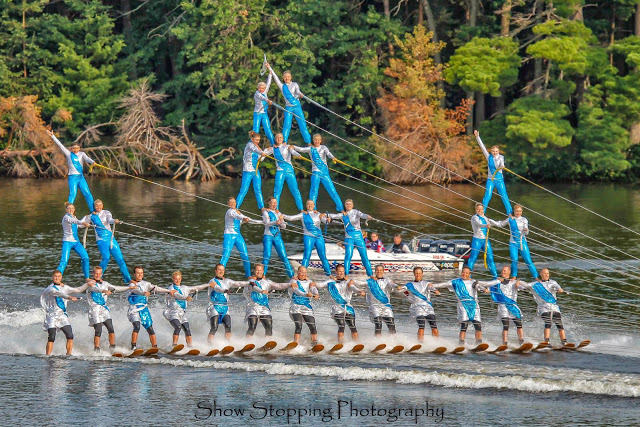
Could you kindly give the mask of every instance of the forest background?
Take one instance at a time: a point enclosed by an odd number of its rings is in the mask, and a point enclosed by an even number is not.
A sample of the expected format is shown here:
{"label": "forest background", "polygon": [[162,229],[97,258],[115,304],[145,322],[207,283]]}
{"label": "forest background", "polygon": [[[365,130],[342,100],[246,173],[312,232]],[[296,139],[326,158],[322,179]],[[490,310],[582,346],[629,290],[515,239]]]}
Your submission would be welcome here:
{"label": "forest background", "polygon": [[[368,173],[382,174],[394,182],[417,183],[424,177],[441,182],[480,177],[487,172],[471,131],[479,129],[486,145],[500,144],[510,169],[538,181],[631,181],[640,174],[640,0],[493,0],[241,0],[0,0],[0,174],[19,176],[62,176],[65,168],[49,166],[58,155],[43,130],[51,126],[67,143],[83,135],[81,142],[107,162],[111,148],[130,160],[137,152],[131,141],[138,141],[142,151],[155,153],[170,141],[169,155],[147,157],[152,166],[138,165],[138,173],[177,173],[180,162],[170,166],[171,156],[197,146],[203,158],[233,146],[236,156],[216,163],[226,175],[239,172],[240,154],[251,126],[254,94],[264,54],[278,74],[289,68],[304,94],[332,111],[378,132],[425,157],[419,159],[303,99],[302,103],[309,120],[339,136],[324,138],[339,159]],[[365,148],[416,173],[408,175],[357,148]],[[269,107],[273,130],[281,129],[282,111]],[[284,99],[274,84],[269,97],[284,106]],[[290,143],[303,144],[295,124]],[[185,176],[204,167],[201,158]],[[274,166],[267,162],[267,173],[274,173]],[[434,162],[454,171],[450,174]]]}

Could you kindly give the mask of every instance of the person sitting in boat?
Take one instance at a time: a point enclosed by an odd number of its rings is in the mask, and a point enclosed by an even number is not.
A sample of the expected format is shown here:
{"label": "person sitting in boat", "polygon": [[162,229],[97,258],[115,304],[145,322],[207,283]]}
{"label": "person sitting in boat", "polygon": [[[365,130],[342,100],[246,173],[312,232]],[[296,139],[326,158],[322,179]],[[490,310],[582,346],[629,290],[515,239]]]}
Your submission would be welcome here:
{"label": "person sitting in boat", "polygon": [[387,249],[386,253],[410,253],[411,251],[408,245],[402,241],[402,237],[400,234],[396,234],[393,238],[393,245]]}
{"label": "person sitting in boat", "polygon": [[189,295],[195,292],[209,288],[209,283],[200,285],[192,286],[182,285],[182,275],[180,271],[175,271],[172,275],[172,283],[167,289],[176,292],[165,296],[165,301],[166,307],[162,314],[169,322],[174,329],[172,345],[175,347],[178,343],[180,332],[184,330],[187,347],[192,347],[192,334],[190,330],[189,322],[186,315],[187,303],[194,299]]}
{"label": "person sitting in boat", "polygon": [[529,283],[524,284],[524,287],[532,292],[535,301],[537,305],[537,314],[541,317],[544,322],[544,341],[548,343],[550,338],[550,334],[551,324],[554,323],[557,328],[562,344],[566,345],[566,335],[563,324],[560,309],[557,303],[557,293],[566,293],[556,281],[550,279],[550,272],[548,268],[543,268],[540,273],[540,279]]}
{"label": "person sitting in boat", "polygon": [[354,209],[354,201],[348,198],[345,202],[345,211],[337,214],[329,214],[329,218],[342,221],[345,229],[345,253],[344,264],[347,274],[350,274],[350,268],[354,247],[357,248],[360,255],[361,261],[365,268],[368,276],[374,275],[368,258],[366,245],[362,233],[359,220],[363,219],[366,221],[375,219],[369,215],[365,214],[358,210]]}
{"label": "person sitting in boat", "polygon": [[405,285],[398,288],[399,291],[403,291],[405,295],[410,302],[409,310],[411,318],[417,322],[418,326],[417,338],[421,344],[424,340],[424,333],[426,324],[429,323],[432,337],[439,337],[439,332],[437,326],[435,312],[430,299],[433,292],[436,296],[440,294],[429,282],[423,279],[423,269],[420,267],[414,267],[413,271],[414,277],[414,281],[410,282]]}
{"label": "person sitting in boat", "polygon": [[486,211],[492,197],[494,188],[498,191],[507,214],[511,214],[512,210],[506,189],[502,170],[505,166],[504,158],[500,153],[499,147],[496,145],[492,146],[489,153],[483,143],[478,131],[474,129],[474,134],[479,145],[488,163],[488,174],[485,192],[482,203],[485,211]]}
{"label": "person sitting in boat", "polygon": [[304,252],[301,266],[308,267],[313,249],[315,248],[322,264],[325,275],[329,276],[331,273],[330,265],[327,259],[325,243],[321,228],[321,224],[325,224],[331,220],[324,214],[315,211],[315,204],[313,200],[307,200],[306,205],[307,210],[295,215],[283,215],[283,218],[288,221],[294,221],[301,220],[303,227],[303,238]]}
{"label": "person sitting in boat", "polygon": [[338,326],[337,338],[339,343],[343,343],[344,337],[345,326],[349,327],[352,339],[355,343],[359,340],[356,322],[355,310],[351,304],[351,300],[354,292],[361,296],[365,296],[367,294],[357,287],[353,280],[348,280],[345,276],[345,269],[343,265],[337,265],[335,269],[335,276],[325,281],[316,284],[317,288],[321,288],[326,287],[334,302],[330,310],[330,314]]}
{"label": "person sitting in boat", "polygon": [[292,156],[299,157],[300,155],[294,148],[283,141],[283,134],[277,133],[275,139],[276,143],[274,147],[270,147],[264,150],[263,156],[273,156],[276,160],[276,172],[274,188],[274,196],[277,202],[276,208],[279,208],[279,202],[285,181],[293,197],[298,210],[303,210],[302,197],[298,187],[295,171],[292,164]]}
{"label": "person sitting in boat", "polygon": [[79,188],[83,195],[87,204],[89,211],[93,211],[94,200],[83,173],[83,168],[84,162],[92,166],[95,162],[86,154],[80,150],[80,144],[73,144],[70,150],[65,147],[57,138],[52,130],[47,130],[47,134],[51,137],[65,156],[68,164],[68,180],[69,190],[68,203],[73,204],[76,198],[78,189]]}
{"label": "person sitting in boat", "polygon": [[513,278],[518,278],[518,260],[520,254],[535,281],[539,278],[537,270],[532,261],[527,241],[525,236],[529,234],[529,224],[527,218],[523,217],[523,209],[521,205],[515,204],[513,211],[513,215],[509,215],[507,219],[499,222],[500,227],[508,224],[510,229],[510,235],[509,250],[511,262],[511,273]]}
{"label": "person sitting in boat", "polygon": [[251,338],[254,334],[259,321],[263,325],[265,332],[265,336],[270,337],[273,335],[273,323],[271,310],[269,304],[269,300],[268,295],[271,291],[288,289],[292,285],[288,282],[282,283],[276,283],[264,277],[266,269],[264,265],[257,263],[254,267],[254,276],[250,278],[248,283],[243,289],[243,294],[246,300],[246,310],[245,321],[248,325],[246,336]]}
{"label": "person sitting in boat", "polygon": [[66,338],[66,354],[71,356],[73,348],[73,333],[67,312],[67,300],[76,301],[79,299],[72,294],[79,294],[85,291],[88,286],[88,282],[81,286],[76,288],[65,285],[62,281],[62,273],[56,269],[52,276],[52,282],[42,293],[40,299],[41,305],[45,312],[45,319],[43,325],[44,330],[48,332],[48,338],[46,346],[46,355],[51,355],[58,329],[62,330]]}
{"label": "person sitting in boat", "polygon": [[108,296],[116,292],[123,292],[132,289],[136,285],[122,286],[114,286],[106,281],[102,280],[103,270],[100,266],[94,266],[92,279],[88,282],[89,286],[86,290],[87,300],[89,307],[88,314],[89,326],[94,328],[94,352],[100,352],[100,345],[103,326],[107,329],[109,345],[112,352],[115,348],[115,332],[110,310],[107,304]]}
{"label": "person sitting in boat", "polygon": [[397,285],[390,279],[384,277],[384,266],[380,264],[375,267],[375,274],[368,278],[365,282],[366,300],[369,307],[369,314],[371,322],[374,323],[374,331],[376,337],[380,337],[382,333],[382,327],[383,321],[387,326],[390,335],[394,335],[396,331],[393,308],[390,302],[390,296],[391,292],[397,291]]}
{"label": "person sitting in boat", "polygon": [[148,298],[152,293],[167,294],[174,295],[177,291],[162,288],[154,285],[147,281],[143,280],[144,276],[144,270],[142,266],[134,266],[134,278],[131,282],[132,286],[127,293],[127,300],[129,304],[128,314],[128,320],[133,324],[133,329],[131,339],[131,350],[137,350],[137,340],[141,325],[147,331],[152,348],[157,348],[157,342],[156,335],[153,328],[153,322],[150,311],[148,307]]}
{"label": "person sitting in boat", "polygon": [[277,75],[268,63],[265,64],[276,83],[282,92],[286,102],[284,115],[283,130],[284,142],[287,143],[292,124],[292,120],[294,116],[298,125],[300,132],[305,143],[311,144],[311,137],[306,125],[304,113],[301,106],[300,100],[303,96],[297,83],[292,81],[292,75],[289,70],[285,71],[282,76],[284,84],[279,80]]}
{"label": "person sitting in boat", "polygon": [[291,300],[289,311],[290,318],[295,323],[294,337],[293,341],[299,343],[303,325],[304,322],[308,327],[310,332],[311,344],[313,346],[317,345],[318,337],[313,308],[310,302],[310,298],[319,299],[318,291],[316,287],[316,283],[308,279],[307,274],[307,268],[301,265],[297,271],[297,275],[292,278],[290,282],[289,293]]}
{"label": "person sitting in boat", "polygon": [[241,187],[236,199],[238,208],[241,206],[249,190],[249,188],[252,184],[257,204],[259,209],[263,209],[264,205],[261,182],[261,177],[257,168],[259,156],[265,154],[260,147],[260,136],[257,132],[251,131],[249,133],[250,140],[245,147],[243,157],[243,170]]}
{"label": "person sitting in boat", "polygon": [[468,261],[469,268],[473,271],[477,259],[480,253],[485,253],[486,265],[495,280],[498,276],[494,261],[491,244],[488,238],[488,232],[491,226],[501,226],[499,222],[490,219],[484,215],[484,207],[481,203],[477,203],[475,208],[476,213],[471,217],[471,223],[473,232],[473,236],[471,244],[471,252]]}
{"label": "person sitting in boat", "polygon": [[366,232],[363,232],[363,236],[365,241],[366,248],[376,252],[381,253],[385,252],[385,248],[383,243],[380,239],[378,233],[374,232],[370,232],[370,239],[366,234]]}
{"label": "person sitting in boat", "polygon": [[105,274],[109,262],[112,255],[120,270],[123,280],[127,284],[131,282],[131,278],[120,247],[113,234],[111,226],[120,222],[118,219],[114,219],[111,212],[105,209],[102,200],[96,199],[94,203],[94,212],[84,217],[81,222],[91,222],[94,226],[97,245],[101,255],[101,259],[100,266]]}
{"label": "person sitting in boat", "polygon": [[282,214],[277,209],[277,201],[275,197],[268,197],[267,202],[268,208],[263,211],[262,216],[262,220],[265,227],[263,238],[263,255],[264,275],[267,271],[271,256],[272,246],[274,246],[279,257],[283,264],[289,278],[293,277],[295,273],[288,259],[282,237],[281,230],[287,228]]}
{"label": "person sitting in boat", "polygon": [[233,288],[238,288],[249,285],[250,281],[235,281],[225,278],[225,267],[222,263],[215,266],[215,277],[209,283],[209,298],[210,302],[208,306],[206,314],[210,322],[210,328],[208,336],[208,343],[212,345],[219,324],[223,323],[225,330],[225,337],[227,341],[231,338],[231,318],[228,312],[229,306],[229,299],[228,295]]}
{"label": "person sitting in boat", "polygon": [[272,79],[271,73],[268,77],[267,82],[258,82],[257,89],[254,95],[253,130],[257,134],[259,134],[260,128],[262,126],[266,136],[272,146],[275,144],[273,132],[272,132],[268,115],[268,105],[272,105],[272,101],[268,97],[268,93]]}
{"label": "person sitting in boat", "polygon": [[316,204],[320,183],[321,183],[335,204],[336,211],[343,211],[344,207],[340,198],[331,179],[327,162],[327,158],[335,160],[335,158],[326,146],[322,144],[322,136],[319,134],[314,134],[312,141],[312,145],[308,147],[293,147],[300,153],[309,153],[312,164],[312,170],[310,192],[309,198]]}
{"label": "person sitting in boat", "polygon": [[70,257],[71,249],[80,256],[82,269],[85,280],[89,280],[90,274],[89,256],[86,250],[80,241],[77,231],[79,227],[83,228],[91,226],[90,222],[77,219],[75,215],[75,206],[69,202],[65,202],[66,212],[62,219],[63,238],[62,247],[62,251],[60,261],[57,270],[63,274],[67,266]]}
{"label": "person sitting in boat", "polygon": [[262,221],[251,219],[240,213],[236,206],[236,199],[231,196],[228,200],[228,209],[225,215],[225,224],[223,242],[223,251],[220,264],[226,267],[228,261],[235,246],[240,254],[246,277],[251,276],[250,261],[246,243],[240,231],[241,223],[245,223],[262,224]]}
{"label": "person sitting in boat", "polygon": [[436,289],[446,288],[451,292],[455,293],[458,300],[457,311],[457,320],[460,325],[459,340],[459,345],[464,345],[469,321],[473,324],[475,332],[475,344],[476,346],[482,343],[481,313],[478,298],[478,292],[490,293],[488,287],[491,284],[471,279],[471,272],[470,267],[466,266],[462,268],[461,278],[454,279],[449,281],[432,285]]}
{"label": "person sitting in boat", "polygon": [[513,322],[517,329],[517,334],[519,341],[519,347],[524,343],[524,335],[522,325],[522,313],[517,303],[518,290],[524,290],[527,288],[518,280],[510,279],[511,275],[511,270],[509,266],[504,266],[501,271],[501,278],[494,281],[487,282],[487,284],[493,284],[490,289],[492,300],[498,304],[498,316],[500,319],[503,327],[502,334],[503,345],[507,345],[508,339],[508,334],[510,323]]}

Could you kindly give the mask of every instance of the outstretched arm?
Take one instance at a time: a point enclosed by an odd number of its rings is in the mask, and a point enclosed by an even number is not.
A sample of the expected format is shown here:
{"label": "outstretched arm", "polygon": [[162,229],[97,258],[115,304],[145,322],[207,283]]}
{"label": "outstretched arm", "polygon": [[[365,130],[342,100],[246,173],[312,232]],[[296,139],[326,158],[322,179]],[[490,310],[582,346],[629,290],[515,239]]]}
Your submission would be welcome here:
{"label": "outstretched arm", "polygon": [[270,282],[270,289],[273,290],[283,290],[287,289],[291,286],[290,282],[280,283]]}
{"label": "outstretched arm", "polygon": [[479,132],[476,130],[474,130],[474,134],[479,145],[486,159],[487,158],[488,159],[489,158],[489,154],[481,138],[480,137]]}
{"label": "outstretched arm", "polygon": [[302,220],[303,214],[301,213],[294,215],[284,215],[283,213],[283,218],[288,221],[295,221]]}
{"label": "outstretched arm", "polygon": [[239,288],[244,287],[250,284],[250,281],[237,281],[229,280],[228,283],[230,288]]}
{"label": "outstretched arm", "polygon": [[122,292],[131,289],[131,286],[118,286],[109,284],[108,286],[107,286],[110,291],[115,292]]}
{"label": "outstretched arm", "polygon": [[[273,78],[275,81],[279,89],[282,90],[283,85],[282,84],[274,70],[273,70],[269,64],[267,64],[267,66],[269,70],[270,73],[268,79],[269,79]],[[269,87],[270,82],[268,82],[267,85],[268,85],[267,88]]]}
{"label": "outstretched arm", "polygon": [[85,292],[89,285],[88,283],[84,283],[83,285],[79,287],[75,287],[65,286],[65,290],[67,294],[77,294]]}
{"label": "outstretched arm", "polygon": [[60,150],[67,156],[71,153],[70,152],[58,139],[52,131],[47,131],[47,132],[51,137],[54,141]]}
{"label": "outstretched arm", "polygon": [[311,151],[311,147],[303,147],[293,146],[294,150],[299,153],[308,153]]}

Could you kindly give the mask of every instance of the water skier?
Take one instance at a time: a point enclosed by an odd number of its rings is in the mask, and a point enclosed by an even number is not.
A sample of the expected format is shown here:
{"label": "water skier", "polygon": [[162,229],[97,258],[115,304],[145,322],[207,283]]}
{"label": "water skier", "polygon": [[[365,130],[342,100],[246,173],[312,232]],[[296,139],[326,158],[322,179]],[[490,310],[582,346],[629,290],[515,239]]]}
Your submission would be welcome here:
{"label": "water skier", "polygon": [[300,266],[297,271],[297,276],[293,277],[290,282],[289,293],[291,300],[289,311],[290,318],[295,323],[294,338],[293,342],[299,342],[303,324],[306,323],[309,329],[312,347],[317,344],[318,339],[313,308],[310,303],[310,298],[319,299],[319,295],[315,283],[307,278],[307,270],[305,266]]}
{"label": "water skier", "polygon": [[286,229],[286,223],[282,215],[277,209],[277,201],[275,197],[271,197],[266,200],[268,208],[263,211],[262,216],[262,220],[265,227],[263,238],[263,255],[264,273],[266,276],[271,256],[272,246],[275,247],[277,253],[285,268],[289,278],[293,277],[295,273],[288,259],[282,237],[281,229]]}
{"label": "water skier", "polygon": [[498,276],[494,261],[492,249],[490,241],[488,239],[488,230],[493,226],[501,226],[501,223],[490,219],[484,215],[484,207],[481,203],[477,203],[475,209],[476,213],[471,218],[471,223],[473,232],[473,236],[471,244],[471,252],[468,261],[469,268],[473,271],[475,263],[478,257],[482,252],[486,253],[486,264],[494,279]]}
{"label": "water skier", "polygon": [[537,270],[531,258],[530,252],[527,241],[526,236],[529,232],[529,224],[527,218],[523,217],[523,209],[521,205],[515,204],[513,214],[506,219],[498,223],[502,226],[509,224],[510,233],[509,251],[511,260],[511,273],[513,278],[518,278],[518,256],[521,255],[530,272],[533,278],[537,280],[539,278]]}
{"label": "water skier", "polygon": [[259,134],[260,126],[263,128],[266,136],[272,146],[274,145],[274,136],[272,132],[268,115],[268,105],[272,105],[272,101],[268,99],[268,91],[270,87],[272,79],[271,74],[268,77],[267,82],[258,82],[257,89],[254,95],[253,130],[257,134]]}
{"label": "water skier", "polygon": [[260,147],[260,136],[257,132],[251,131],[249,133],[250,140],[245,147],[243,155],[243,169],[241,187],[236,199],[239,209],[242,204],[250,186],[253,186],[256,201],[259,209],[263,209],[264,205],[261,182],[261,177],[257,168],[259,157],[265,153]]}
{"label": "water skier", "polygon": [[511,214],[512,210],[506,189],[502,170],[505,166],[504,157],[500,154],[499,147],[495,145],[491,147],[491,152],[489,153],[483,143],[478,131],[474,129],[474,134],[479,145],[488,163],[488,174],[485,192],[482,203],[485,211],[486,211],[492,197],[494,188],[495,187],[499,194],[507,214]]}
{"label": "water skier", "polygon": [[240,231],[241,222],[245,223],[262,224],[262,221],[251,219],[240,213],[236,206],[236,199],[231,196],[228,200],[228,209],[225,215],[225,224],[223,240],[223,251],[220,263],[225,268],[234,247],[239,251],[246,277],[251,275],[249,254],[246,243]]}
{"label": "water skier", "polygon": [[337,214],[329,214],[329,218],[342,221],[345,229],[345,253],[344,264],[347,274],[350,274],[350,268],[354,247],[357,249],[360,255],[361,261],[364,266],[368,277],[373,275],[371,264],[368,258],[367,251],[360,224],[360,220],[363,219],[366,221],[374,219],[369,215],[365,214],[358,210],[354,209],[354,201],[348,198],[345,202],[345,211]]}
{"label": "water skier", "polygon": [[284,115],[283,132],[284,142],[287,143],[291,128],[294,115],[300,131],[300,132],[305,143],[309,144],[312,140],[306,125],[304,113],[301,106],[300,100],[303,96],[297,83],[292,81],[292,75],[288,69],[282,74],[284,85],[279,79],[277,75],[273,70],[268,63],[265,64],[276,83],[282,92],[286,102]]}
{"label": "water skier", "polygon": [[80,241],[78,234],[78,227],[84,228],[91,226],[90,222],[77,219],[75,215],[75,206],[69,202],[65,202],[66,208],[66,213],[62,219],[63,238],[61,258],[57,270],[63,274],[67,266],[70,257],[71,249],[81,257],[81,265],[85,280],[90,279],[89,257],[86,250]]}
{"label": "water skier", "polygon": [[283,134],[279,133],[275,137],[276,142],[276,146],[265,149],[263,155],[273,156],[276,160],[276,171],[274,189],[274,196],[277,202],[277,207],[279,207],[279,203],[284,184],[286,183],[293,197],[298,210],[303,210],[302,197],[299,190],[294,169],[292,163],[292,156],[299,157],[300,155],[294,148],[283,141]]}
{"label": "water skier", "polygon": [[374,323],[375,336],[380,338],[382,331],[382,323],[386,323],[389,333],[393,335],[396,333],[395,322],[393,310],[390,300],[390,296],[391,292],[397,291],[397,286],[392,280],[384,277],[384,265],[377,265],[375,268],[375,275],[366,280],[366,300],[369,306],[369,313],[371,322]]}
{"label": "water skier", "polygon": [[[501,271],[501,279],[495,281],[498,282],[490,287],[491,296],[494,302],[498,303],[498,316],[500,319],[503,327],[502,334],[503,345],[507,345],[508,339],[508,334],[510,323],[513,322],[517,329],[517,334],[520,347],[524,342],[524,335],[522,325],[522,313],[517,303],[517,298],[518,290],[523,290],[527,288],[518,280],[510,279],[511,275],[511,270],[509,266],[504,266]],[[494,282],[487,282],[488,285]]]}
{"label": "water skier", "polygon": [[262,324],[265,330],[265,336],[270,337],[273,333],[273,322],[268,295],[271,291],[288,289],[291,286],[289,282],[281,283],[276,283],[264,277],[266,268],[261,264],[254,265],[254,276],[249,279],[249,283],[243,288],[243,294],[246,300],[246,311],[245,320],[248,325],[246,336],[249,337],[254,335],[258,322]]}
{"label": "water skier", "polygon": [[562,344],[566,344],[566,335],[563,324],[560,309],[557,303],[557,298],[556,293],[563,293],[564,291],[556,281],[550,279],[550,272],[548,268],[543,268],[540,273],[540,280],[528,283],[524,286],[532,291],[534,299],[537,304],[537,314],[541,317],[544,322],[544,341],[548,343],[550,338],[550,331],[552,322],[556,325]]}
{"label": "water skier", "polygon": [[414,267],[413,271],[414,277],[414,281],[410,282],[403,286],[399,287],[399,291],[404,291],[405,295],[411,304],[409,310],[411,318],[416,320],[418,327],[417,337],[419,342],[424,342],[424,333],[427,322],[428,323],[433,337],[439,337],[439,332],[437,326],[435,312],[430,299],[432,293],[439,296],[440,292],[432,286],[433,285],[423,279],[423,269],[420,267]]}
{"label": "water skier", "polygon": [[181,329],[184,330],[187,347],[192,347],[192,334],[190,328],[189,322],[186,315],[187,303],[194,299],[189,295],[195,292],[209,288],[209,283],[201,285],[191,286],[182,285],[182,275],[180,271],[174,271],[172,274],[172,283],[167,289],[175,292],[165,296],[166,307],[162,314],[169,322],[174,329],[172,339],[172,345],[177,346]]}
{"label": "water skier", "polygon": [[228,295],[232,288],[238,288],[249,285],[250,281],[235,281],[225,278],[225,267],[222,263],[215,266],[215,275],[209,283],[209,298],[210,302],[206,312],[207,318],[209,318],[210,328],[208,336],[208,344],[212,344],[219,325],[222,323],[225,329],[225,337],[228,341],[231,336],[231,318],[228,312],[229,308],[229,299]]}

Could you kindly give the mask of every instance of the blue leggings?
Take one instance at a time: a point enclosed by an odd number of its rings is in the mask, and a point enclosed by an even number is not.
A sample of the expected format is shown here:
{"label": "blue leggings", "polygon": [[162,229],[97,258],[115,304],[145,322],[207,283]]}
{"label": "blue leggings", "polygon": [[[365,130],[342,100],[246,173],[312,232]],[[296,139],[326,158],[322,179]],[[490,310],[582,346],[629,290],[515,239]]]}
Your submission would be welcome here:
{"label": "blue leggings", "polygon": [[223,243],[223,252],[220,263],[226,267],[226,265],[229,259],[234,246],[236,247],[240,254],[243,264],[246,277],[251,277],[251,272],[250,263],[247,246],[245,241],[241,234],[224,234]]}
{"label": "blue leggings", "polygon": [[[474,236],[471,243],[471,252],[468,261],[468,267],[473,271],[475,263],[480,254],[484,252],[485,246],[485,239],[475,238]],[[486,255],[487,263],[488,268],[495,279],[497,278],[497,273],[495,265],[491,246],[490,241],[487,241]]]}
{"label": "blue leggings", "polygon": [[287,272],[289,278],[293,277],[295,273],[287,257],[284,245],[281,234],[279,232],[277,236],[263,235],[263,255],[264,275],[266,276],[271,256],[272,246],[274,246],[279,257],[282,261]]}
{"label": "blue leggings", "polygon": [[511,273],[512,277],[518,277],[518,255],[521,255],[530,272],[534,279],[537,279],[539,276],[537,270],[534,265],[531,258],[529,248],[526,240],[522,239],[522,250],[519,244],[515,243],[509,243],[509,249],[511,261]]}
{"label": "blue leggings", "polygon": [[113,247],[111,248],[110,241],[102,240],[97,240],[97,245],[102,257],[100,264],[103,270],[103,273],[106,273],[107,266],[112,255],[118,265],[124,281],[126,283],[131,283],[131,277],[129,273],[120,248],[115,238],[113,240]]}
{"label": "blue leggings", "polygon": [[317,237],[305,235],[303,236],[304,252],[302,262],[303,267],[308,267],[312,251],[315,248],[322,263],[323,269],[326,275],[330,275],[331,271],[329,263],[327,259],[326,254],[325,242],[323,237]]}
{"label": "blue leggings", "polygon": [[242,177],[241,188],[236,198],[237,204],[237,208],[240,208],[248,191],[252,183],[253,185],[254,192],[258,207],[260,209],[264,208],[264,202],[262,194],[261,179],[259,173],[255,172],[248,172],[244,171]]}
{"label": "blue leggings", "polygon": [[294,115],[299,128],[303,139],[305,143],[310,144],[311,142],[311,137],[306,125],[304,113],[301,107],[298,102],[297,106],[285,106],[283,129],[282,133],[283,133],[284,142],[287,143],[289,135],[291,130],[292,122]]}
{"label": "blue leggings", "polygon": [[81,259],[82,270],[84,275],[85,279],[90,277],[89,272],[89,266],[90,266],[88,254],[83,246],[80,242],[75,242],[63,241],[61,258],[57,270],[64,274],[67,265],[70,257],[71,250],[75,251],[79,255]]}
{"label": "blue leggings", "polygon": [[279,202],[285,181],[295,201],[298,210],[303,210],[303,204],[301,194],[298,187],[294,170],[288,165],[284,165],[283,170],[276,172],[274,190],[274,196],[278,203],[278,209],[279,207]]}
{"label": "blue leggings", "polygon": [[350,267],[351,261],[353,254],[354,246],[356,247],[360,255],[362,264],[365,266],[366,272],[368,276],[372,276],[373,274],[372,268],[366,252],[366,245],[363,238],[361,232],[356,235],[351,237],[345,238],[345,256],[344,265],[346,274],[350,274]]}
{"label": "blue leggings", "polygon": [[269,118],[266,112],[258,114],[260,113],[253,112],[253,131],[259,134],[260,126],[262,125],[266,136],[272,146],[276,145],[275,144],[274,135],[271,129],[270,124]]}
{"label": "blue leggings", "polygon": [[320,183],[322,183],[327,192],[334,202],[336,207],[336,211],[343,211],[344,207],[342,202],[328,173],[324,173],[319,171],[314,171],[311,176],[310,196],[308,197],[315,202],[317,209],[317,200],[319,188]]}
{"label": "blue leggings", "polygon": [[74,204],[75,200],[77,196],[77,191],[79,187],[84,197],[90,212],[94,211],[94,199],[85,178],[83,174],[77,174],[75,175],[68,175],[68,182],[69,190],[68,203]]}
{"label": "blue leggings", "polygon": [[486,188],[482,203],[486,212],[491,199],[493,194],[494,187],[498,191],[507,214],[508,215],[512,213],[512,209],[503,179],[493,179],[493,180],[489,178],[486,184]]}

